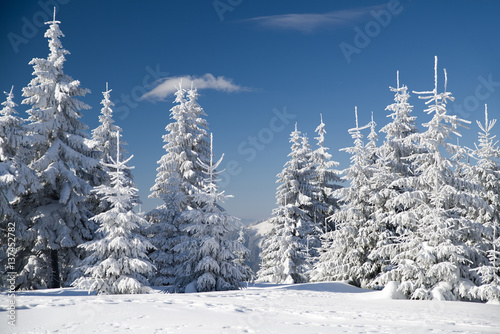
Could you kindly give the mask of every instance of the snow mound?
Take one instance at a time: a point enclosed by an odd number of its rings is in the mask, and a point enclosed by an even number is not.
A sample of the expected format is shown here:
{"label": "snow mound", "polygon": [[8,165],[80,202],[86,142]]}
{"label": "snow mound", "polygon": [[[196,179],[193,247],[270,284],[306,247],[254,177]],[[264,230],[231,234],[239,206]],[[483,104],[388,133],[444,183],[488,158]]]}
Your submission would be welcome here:
{"label": "snow mound", "polygon": [[340,282],[319,282],[317,283],[306,283],[300,284],[280,285],[276,285],[277,290],[278,289],[292,290],[299,291],[310,291],[321,292],[344,293],[359,293],[372,292],[373,290],[364,289],[353,286],[346,283]]}
{"label": "snow mound", "polygon": [[486,304],[491,305],[499,305],[500,307],[500,299],[494,299],[492,300],[491,300],[487,302],[486,303]]}
{"label": "snow mound", "polygon": [[196,281],[194,281],[190,283],[185,287],[185,293],[196,293],[198,292],[196,286]]}
{"label": "snow mound", "polygon": [[405,295],[398,290],[399,286],[399,282],[392,281],[387,283],[387,284],[378,296],[382,299],[407,299]]}

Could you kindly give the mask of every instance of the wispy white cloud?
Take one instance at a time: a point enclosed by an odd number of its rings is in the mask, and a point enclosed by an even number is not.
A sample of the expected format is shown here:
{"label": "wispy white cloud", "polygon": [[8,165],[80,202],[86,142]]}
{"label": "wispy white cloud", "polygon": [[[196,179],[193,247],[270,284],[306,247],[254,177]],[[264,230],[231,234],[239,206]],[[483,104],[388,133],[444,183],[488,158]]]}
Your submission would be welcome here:
{"label": "wispy white cloud", "polygon": [[370,12],[379,10],[387,5],[385,4],[381,5],[369,6],[354,9],[342,10],[319,14],[311,14],[307,13],[299,14],[287,14],[256,17],[245,20],[245,21],[252,22],[264,28],[301,31],[299,32],[310,33],[320,28],[330,27],[331,28],[338,28],[348,26],[364,20],[370,17]]}
{"label": "wispy white cloud", "polygon": [[191,85],[199,90],[210,89],[231,93],[231,92],[246,91],[251,89],[235,84],[232,79],[221,76],[216,77],[209,73],[207,73],[200,77],[192,76],[189,75],[173,77],[167,77],[159,81],[160,83],[153,89],[142,96],[141,99],[163,100],[164,99],[176,92],[181,82],[183,87],[189,88]]}

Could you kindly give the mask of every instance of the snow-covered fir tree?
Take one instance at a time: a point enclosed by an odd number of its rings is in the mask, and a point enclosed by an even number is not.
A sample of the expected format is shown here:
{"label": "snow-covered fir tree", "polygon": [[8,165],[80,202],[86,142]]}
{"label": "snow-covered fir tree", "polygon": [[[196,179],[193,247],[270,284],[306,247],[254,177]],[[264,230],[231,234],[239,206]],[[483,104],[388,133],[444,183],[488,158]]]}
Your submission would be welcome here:
{"label": "snow-covered fir tree", "polygon": [[290,160],[286,163],[281,173],[277,175],[279,184],[276,197],[278,207],[273,210],[273,217],[269,219],[273,227],[265,237],[262,254],[262,264],[258,274],[258,281],[262,282],[285,283],[301,283],[309,281],[307,272],[311,269],[311,256],[315,255],[314,243],[319,240],[321,232],[321,224],[316,224],[311,216],[313,199],[318,193],[317,187],[314,183],[314,165],[311,160],[311,151],[306,137],[302,136],[296,125],[290,139],[291,147]]}
{"label": "snow-covered fir tree", "polygon": [[[27,134],[23,125],[24,120],[17,116],[16,105],[14,101],[13,86],[9,92],[4,92],[7,96],[5,101],[0,104],[4,107],[0,110],[0,234],[0,264],[1,268],[0,275],[5,270],[14,272],[17,268],[12,268],[7,261],[7,247],[9,244],[9,237],[20,240],[27,237],[25,220],[12,208],[10,201],[15,197],[23,194],[29,191],[33,192],[39,189],[40,185],[35,174],[26,164],[24,160],[27,150],[32,138]],[[4,285],[2,279],[7,276],[1,275],[0,276],[0,286]],[[12,248],[9,251],[10,255],[13,251],[20,252],[20,249]]]}
{"label": "snow-covered fir tree", "polygon": [[382,285],[395,280],[399,283],[398,291],[414,299],[427,299],[450,300],[468,298],[468,289],[480,280],[472,269],[487,261],[474,244],[481,239],[481,224],[468,218],[466,214],[470,205],[488,211],[487,203],[475,194],[478,189],[477,185],[456,175],[453,168],[457,163],[443,154],[446,150],[451,156],[458,151],[458,147],[445,141],[453,134],[459,135],[458,127],[468,122],[447,114],[446,105],[449,100],[453,100],[451,93],[446,91],[447,77],[444,69],[445,78],[444,93],[437,93],[437,58],[436,56],[434,70],[434,90],[425,92],[419,92],[419,98],[426,100],[427,109],[425,111],[433,116],[429,122],[422,124],[427,130],[412,136],[427,151],[412,155],[415,160],[415,173],[397,181],[395,185],[407,190],[392,200],[394,204],[402,207],[402,213],[398,220],[398,226],[401,230],[397,244],[392,245],[394,256],[391,260],[394,267],[378,277]]}
{"label": "snow-covered fir tree", "polygon": [[500,169],[497,162],[500,157],[500,149],[494,135],[492,135],[492,131],[497,119],[488,120],[488,116],[487,105],[485,105],[485,120],[484,125],[477,121],[478,126],[482,132],[479,132],[479,143],[472,155],[478,159],[477,165],[471,168],[472,173],[470,175],[473,179],[481,185],[482,189],[480,193],[482,197],[490,206],[491,211],[480,210],[474,215],[476,220],[482,223],[484,227],[484,235],[483,240],[489,263],[477,269],[481,279],[481,286],[471,290],[473,297],[490,301],[500,301]]}
{"label": "snow-covered fir tree", "polygon": [[[235,262],[242,267],[242,280],[247,282],[251,280],[254,275],[252,270],[247,264],[250,254],[250,250],[245,247],[236,252],[235,255],[236,255]],[[237,242],[241,244],[241,245],[245,245],[245,230],[243,226],[241,226],[239,232]]]}
{"label": "snow-covered fir tree", "polygon": [[[103,93],[102,108],[99,117],[99,126],[92,131],[92,135],[94,158],[101,160],[100,169],[96,170],[90,182],[91,186],[110,185],[110,179],[105,166],[111,164],[110,158],[116,154],[117,144],[116,133],[123,131],[118,125],[114,124],[112,106],[114,105],[110,98],[111,89],[108,89],[108,83],[106,83],[106,89]],[[93,213],[97,214],[107,209],[103,206],[106,202],[101,200],[96,194],[92,194],[89,199],[93,208]],[[120,159],[123,160],[127,152],[123,146],[128,144],[122,140],[120,143]],[[133,185],[133,178],[130,170],[126,169],[124,172],[131,186]],[[139,204],[138,196],[135,200]]]}
{"label": "snow-covered fir tree", "polygon": [[362,285],[364,274],[361,269],[366,260],[367,255],[367,241],[369,237],[363,233],[370,219],[373,209],[370,203],[371,189],[371,178],[373,173],[372,158],[362,139],[363,137],[361,130],[368,128],[370,124],[360,127],[358,120],[357,106],[355,112],[355,121],[356,127],[348,130],[354,140],[354,146],[340,149],[351,154],[351,166],[343,171],[342,179],[350,183],[348,187],[337,189],[334,193],[343,207],[328,218],[335,223],[336,229],[323,235],[323,246],[319,260],[311,274],[311,281],[342,280],[347,280],[356,285]]}
{"label": "snow-covered fir tree", "polygon": [[[31,187],[30,183],[37,185],[37,178],[26,165],[23,160],[23,150],[27,143],[27,134],[23,126],[24,120],[17,116],[16,105],[13,100],[14,96],[12,87],[10,92],[4,92],[7,96],[6,100],[0,104],[4,107],[0,111],[0,187],[1,191],[0,198],[0,214],[2,226],[2,231],[8,227],[2,224],[6,224],[10,217],[16,215],[9,202],[12,196],[24,193]],[[7,235],[5,233],[2,238]]]}
{"label": "snow-covered fir tree", "polygon": [[206,114],[197,102],[198,96],[196,89],[184,90],[180,82],[173,102],[177,104],[169,111],[173,121],[166,126],[167,133],[163,136],[164,148],[166,152],[158,162],[157,174],[155,184],[151,189],[151,198],[159,198],[164,202],[147,215],[151,225],[147,232],[156,250],[149,255],[158,269],[152,283],[156,285],[167,285],[173,283],[178,265],[182,264],[185,259],[184,254],[173,251],[174,247],[186,237],[183,224],[178,218],[186,210],[199,207],[193,196],[204,182],[204,175],[198,160],[206,164],[210,159],[210,145],[207,132],[208,122],[203,118]]}
{"label": "snow-covered fir tree", "polygon": [[47,23],[49,27],[45,34],[49,42],[50,53],[47,59],[35,58],[29,63],[34,67],[34,77],[27,87],[23,88],[24,103],[32,106],[28,111],[30,123],[26,125],[27,131],[34,134],[29,166],[37,175],[42,186],[40,190],[20,195],[15,199],[14,207],[27,222],[27,234],[19,242],[21,256],[15,261],[21,266],[17,280],[18,287],[24,289],[48,287],[54,288],[71,283],[73,277],[69,274],[79,261],[81,251],[77,246],[93,238],[94,224],[88,220],[89,214],[85,201],[92,187],[85,179],[99,163],[91,157],[88,135],[85,131],[88,127],[80,121],[81,115],[80,110],[91,108],[76,98],[84,95],[90,91],[80,87],[80,82],[64,74],[63,65],[69,52],[63,48],[60,39],[63,35],[55,18],[54,9],[54,19]]}
{"label": "snow-covered fir tree", "polygon": [[322,195],[322,190],[317,181],[317,173],[316,164],[313,158],[313,153],[307,135],[303,135],[301,141],[301,148],[298,155],[302,158],[298,165],[300,166],[298,173],[299,186],[302,199],[302,207],[307,213],[310,219],[301,224],[299,234],[305,239],[306,245],[307,256],[311,269],[313,263],[316,261],[319,255],[318,251],[321,246],[321,242],[320,238],[323,233],[324,224],[317,216],[319,212],[326,212],[329,208]]}
{"label": "snow-covered fir tree", "polygon": [[373,207],[373,212],[366,226],[367,230],[363,234],[367,235],[366,250],[368,255],[363,267],[363,285],[372,288],[376,288],[380,286],[376,278],[380,273],[391,269],[391,260],[394,255],[394,247],[388,247],[396,242],[396,238],[401,232],[401,225],[398,229],[398,224],[405,215],[403,207],[392,200],[407,190],[394,184],[399,179],[413,175],[414,166],[410,157],[422,150],[410,136],[418,132],[415,122],[415,117],[411,116],[412,107],[408,102],[410,96],[405,85],[400,86],[399,79],[399,72],[397,72],[397,87],[390,87],[391,91],[395,93],[393,103],[385,108],[393,120],[380,130],[386,134],[384,143],[373,152],[376,157],[373,161],[373,174],[371,178],[372,188],[372,194],[370,198],[370,203]]}
{"label": "snow-covered fir tree", "polygon": [[196,89],[191,88],[188,92],[180,85],[175,95],[175,106],[170,110],[173,121],[166,126],[167,133],[163,136],[165,153],[158,162],[157,175],[150,197],[159,199],[164,202],[147,215],[151,225],[147,232],[156,250],[149,254],[158,270],[152,283],[156,285],[168,285],[174,282],[176,267],[185,260],[184,254],[173,252],[174,247],[186,236],[182,224],[178,219],[181,213],[191,208],[198,208],[199,204],[194,200],[193,196],[203,183],[204,177],[201,166],[197,163],[198,159],[206,164],[209,160],[210,148],[207,131],[208,125],[204,118],[206,114],[197,102],[198,94]]}
{"label": "snow-covered fir tree", "polygon": [[237,262],[237,253],[249,251],[238,241],[228,239],[228,233],[236,230],[240,221],[226,212],[218,203],[222,203],[230,196],[218,191],[216,176],[219,172],[215,171],[222,161],[223,155],[217,162],[213,162],[213,142],[211,136],[210,155],[209,164],[198,158],[198,163],[203,169],[205,176],[203,187],[193,194],[193,199],[199,205],[188,210],[183,211],[179,219],[185,223],[184,231],[188,235],[183,241],[175,246],[176,252],[185,254],[185,261],[177,267],[176,288],[181,292],[190,292],[195,291],[200,292],[230,290],[241,288],[241,283],[245,278],[245,270],[242,265]]}
{"label": "snow-covered fir tree", "polygon": [[328,148],[324,145],[326,132],[322,114],[321,116],[321,121],[315,131],[318,135],[316,138],[318,148],[312,152],[311,159],[315,166],[314,181],[319,189],[317,196],[313,199],[320,203],[322,203],[322,205],[313,206],[314,212],[313,217],[317,224],[323,224],[323,231],[327,232],[336,228],[332,223],[327,221],[327,218],[333,214],[339,207],[337,200],[332,193],[341,187],[337,184],[342,181],[339,176],[340,171],[333,169],[339,165],[339,163],[332,160],[332,155],[328,152]]}
{"label": "snow-covered fir tree", "polygon": [[97,292],[99,294],[128,294],[145,293],[150,290],[146,277],[154,271],[154,267],[147,256],[147,250],[153,247],[140,233],[141,226],[147,224],[146,220],[133,211],[138,190],[130,185],[130,179],[125,174],[125,170],[130,170],[134,168],[126,166],[133,156],[124,161],[120,160],[120,148],[119,131],[114,135],[116,139],[116,160],[110,157],[107,158],[112,164],[101,162],[108,170],[110,185],[100,185],[93,190],[109,203],[110,209],[91,218],[99,225],[98,233],[102,238],[79,245],[87,252],[85,258],[82,262],[82,270],[85,276],[78,279],[74,282],[75,286]]}

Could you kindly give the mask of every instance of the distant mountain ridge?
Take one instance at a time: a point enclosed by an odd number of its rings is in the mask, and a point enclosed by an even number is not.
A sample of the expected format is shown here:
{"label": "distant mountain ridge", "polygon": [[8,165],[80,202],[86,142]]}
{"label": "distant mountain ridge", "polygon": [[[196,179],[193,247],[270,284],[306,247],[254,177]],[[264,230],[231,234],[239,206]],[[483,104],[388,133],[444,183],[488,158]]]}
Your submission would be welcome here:
{"label": "distant mountain ridge", "polygon": [[272,226],[267,219],[265,220],[260,220],[253,223],[249,224],[244,227],[245,233],[245,246],[251,251],[249,258],[248,264],[255,273],[260,269],[260,255],[262,248],[262,243],[266,234],[272,229]]}

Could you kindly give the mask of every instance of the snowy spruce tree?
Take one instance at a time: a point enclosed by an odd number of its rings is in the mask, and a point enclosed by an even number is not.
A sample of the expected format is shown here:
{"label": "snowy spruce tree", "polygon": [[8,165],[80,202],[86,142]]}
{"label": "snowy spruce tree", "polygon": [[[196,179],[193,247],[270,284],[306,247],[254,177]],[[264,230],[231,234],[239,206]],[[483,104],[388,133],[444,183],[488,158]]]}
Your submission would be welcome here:
{"label": "snowy spruce tree", "polygon": [[205,177],[202,188],[197,190],[192,197],[198,206],[182,212],[179,218],[184,224],[184,231],[189,236],[174,247],[176,252],[185,254],[185,261],[177,268],[176,287],[179,292],[201,292],[231,290],[241,288],[241,282],[245,279],[245,270],[242,265],[237,262],[237,253],[249,251],[237,241],[228,239],[228,233],[236,230],[238,224],[242,224],[238,219],[228,214],[218,203],[223,203],[229,196],[225,195],[224,191],[219,192],[216,184],[217,168],[222,161],[223,157],[214,164],[213,159],[213,142],[211,136],[210,155],[209,164],[198,158],[198,164],[202,167]]}
{"label": "snowy spruce tree", "polygon": [[2,280],[5,276],[2,274],[4,270],[9,271],[15,271],[16,267],[12,268],[7,261],[8,256],[14,251],[20,253],[20,249],[13,248],[6,250],[9,243],[9,237],[21,240],[28,237],[26,230],[26,223],[22,217],[12,208],[11,201],[15,196],[19,196],[29,191],[32,192],[39,190],[40,185],[36,176],[31,169],[29,169],[25,162],[26,154],[32,138],[27,134],[23,125],[24,120],[16,115],[13,88],[8,92],[4,92],[7,96],[5,101],[0,104],[4,107],[0,110],[0,234],[0,264],[1,268],[0,277],[0,286],[4,286]]}
{"label": "snowy spruce tree", "polygon": [[494,141],[495,136],[491,134],[497,119],[488,120],[488,114],[487,107],[485,104],[485,121],[482,125],[478,120],[477,123],[482,132],[479,133],[479,143],[472,155],[478,159],[477,165],[471,168],[470,177],[482,186],[481,197],[490,205],[490,211],[482,210],[476,210],[474,217],[477,221],[481,222],[484,228],[483,238],[483,242],[489,263],[478,268],[477,271],[481,278],[481,286],[472,289],[471,293],[474,298],[490,301],[500,301],[500,169],[497,162],[500,157],[500,149],[498,146],[498,141]]}
{"label": "snowy spruce tree", "polygon": [[337,184],[342,181],[339,176],[340,171],[333,169],[339,165],[339,163],[332,160],[332,155],[328,152],[328,148],[324,145],[326,132],[322,114],[320,124],[315,131],[319,137],[315,137],[318,148],[312,152],[311,159],[315,166],[314,181],[319,189],[318,193],[314,198],[316,205],[313,206],[313,218],[317,224],[323,225],[323,232],[327,232],[336,228],[332,223],[327,221],[327,218],[332,215],[335,211],[339,209],[338,201],[333,194],[333,192],[341,187]]}
{"label": "snowy spruce tree", "polygon": [[193,196],[202,185],[205,178],[201,165],[196,161],[200,160],[205,164],[209,163],[210,147],[207,132],[208,124],[204,118],[206,114],[197,102],[198,94],[196,89],[191,88],[188,92],[180,86],[175,94],[175,106],[170,110],[172,121],[166,127],[167,132],[163,137],[165,153],[158,162],[157,175],[150,197],[159,199],[164,202],[147,215],[151,225],[147,232],[156,250],[149,254],[158,270],[152,282],[156,285],[168,285],[174,282],[176,267],[185,260],[185,254],[172,251],[174,247],[187,237],[182,221],[178,220],[181,213],[191,208],[199,208],[199,204],[195,201]]}
{"label": "snowy spruce tree", "polygon": [[54,19],[46,24],[50,25],[45,35],[49,42],[50,53],[47,59],[35,58],[29,63],[34,67],[34,77],[27,87],[23,88],[24,103],[32,107],[26,112],[30,115],[26,130],[33,134],[32,150],[29,156],[29,167],[35,171],[42,186],[39,190],[26,193],[17,197],[14,202],[14,208],[27,221],[27,234],[19,241],[20,255],[16,262],[20,265],[17,286],[22,289],[28,289],[48,287],[54,288],[70,284],[74,277],[70,276],[72,270],[79,262],[81,252],[77,246],[93,238],[94,224],[88,220],[89,214],[85,201],[91,187],[84,177],[91,174],[98,164],[96,160],[92,159],[88,136],[85,131],[88,127],[80,121],[81,115],[80,110],[91,108],[76,98],[90,92],[80,87],[80,82],[64,74],[63,65],[69,52],[63,48],[60,39],[63,35],[56,20],[54,11]]}
{"label": "snowy spruce tree", "polygon": [[[241,249],[234,254],[236,255],[235,262],[242,267],[242,280],[247,282],[253,279],[254,274],[252,270],[246,263],[248,262],[251,251],[245,247]],[[241,245],[245,245],[245,230],[243,226],[241,226],[239,232],[237,242],[241,244]]]}
{"label": "snowy spruce tree", "polygon": [[[397,180],[413,175],[414,168],[411,157],[416,153],[423,152],[415,142],[414,136],[418,131],[415,122],[415,117],[411,116],[412,107],[408,102],[410,96],[405,85],[400,86],[399,79],[399,72],[397,72],[397,87],[389,87],[394,94],[394,102],[386,108],[392,120],[379,131],[386,134],[383,144],[374,150],[376,157],[373,161],[373,174],[371,178],[372,187],[372,193],[369,201],[373,208],[373,213],[370,218],[363,233],[367,236],[366,247],[367,257],[365,262],[362,266],[363,279],[363,287],[376,288],[382,287],[376,279],[380,273],[392,269],[391,261],[395,247],[391,247],[395,242],[403,227],[397,224],[405,214],[403,206],[393,200],[406,191],[404,187],[396,186]],[[372,126],[371,137],[374,131]]]}
{"label": "snowy spruce tree", "polygon": [[[27,148],[32,139],[28,134],[23,126],[24,120],[16,115],[15,107],[17,106],[13,100],[14,96],[12,87],[9,93],[4,92],[7,96],[6,100],[0,104],[4,107],[0,111],[0,187],[1,191],[0,198],[0,213],[2,229],[6,231],[7,225],[3,226],[11,219],[20,219],[19,215],[13,210],[10,204],[10,200],[15,196],[23,194],[28,191],[36,191],[39,186],[36,176],[28,167],[25,163]],[[1,237],[7,236],[6,232]]]}
{"label": "snowy spruce tree", "polygon": [[[116,154],[117,146],[117,142],[116,133],[123,131],[118,125],[114,124],[112,106],[114,105],[110,98],[111,89],[108,89],[108,83],[106,83],[106,89],[103,93],[101,115],[99,115],[99,126],[92,131],[92,137],[94,158],[100,160],[100,168],[96,170],[90,178],[90,183],[93,187],[101,185],[110,185],[110,179],[105,166],[113,162],[109,159]],[[101,200],[96,194],[92,194],[88,200],[90,202],[92,213],[97,214],[106,210],[104,206],[106,202]],[[127,152],[123,146],[128,144],[122,140],[120,143],[120,160],[123,160]],[[133,180],[131,171],[127,168],[124,172],[129,184],[133,187]],[[138,204],[139,200],[138,197],[133,200]]]}
{"label": "snowy spruce tree", "polygon": [[150,291],[146,277],[155,270],[147,256],[147,250],[153,247],[140,233],[141,226],[147,223],[141,216],[133,211],[138,190],[130,185],[130,179],[126,175],[125,170],[130,170],[134,168],[126,166],[133,156],[124,161],[120,160],[120,150],[119,131],[114,136],[116,140],[116,160],[110,157],[107,158],[112,164],[102,163],[107,169],[111,185],[103,185],[96,187],[93,191],[100,195],[102,199],[109,203],[109,210],[90,218],[100,226],[97,231],[101,238],[80,245],[86,252],[85,258],[82,262],[82,270],[85,276],[78,279],[74,282],[75,286],[102,294],[128,294],[145,293]]}
{"label": "snowy spruce tree", "polygon": [[316,261],[319,255],[318,251],[321,246],[321,242],[320,238],[324,230],[324,224],[322,220],[317,217],[318,213],[325,212],[329,209],[327,204],[322,196],[323,190],[318,182],[317,166],[313,158],[313,153],[307,135],[303,135],[301,139],[301,148],[298,155],[303,158],[299,163],[300,167],[299,174],[299,179],[301,183],[299,184],[300,192],[302,195],[302,207],[309,217],[307,224],[301,224],[300,235],[304,238],[306,245],[307,258],[310,266]]}
{"label": "snowy spruce tree", "polygon": [[437,57],[435,57],[434,90],[417,93],[421,99],[426,100],[426,112],[432,115],[432,119],[423,125],[427,130],[413,136],[426,152],[414,154],[415,164],[414,174],[396,181],[395,185],[407,190],[393,200],[393,205],[402,206],[401,214],[397,221],[402,233],[398,236],[397,243],[393,245],[392,269],[382,274],[379,278],[382,286],[393,280],[399,283],[398,290],[412,299],[426,299],[451,300],[468,298],[468,289],[478,282],[477,274],[471,269],[485,263],[485,259],[474,245],[481,239],[481,224],[467,217],[467,211],[470,206],[484,210],[489,210],[487,203],[476,195],[478,187],[475,183],[457,176],[453,170],[457,163],[443,154],[445,150],[450,156],[457,152],[458,147],[445,141],[453,134],[459,135],[458,127],[468,122],[447,114],[446,105],[449,100],[454,100],[450,93],[446,91],[447,77],[444,69],[445,78],[444,93],[437,93]]}
{"label": "snowy spruce tree", "polygon": [[291,134],[290,142],[292,142],[290,159],[285,165],[281,173],[277,174],[279,186],[277,190],[276,197],[278,207],[273,210],[273,217],[269,219],[273,227],[265,238],[261,255],[262,264],[258,274],[258,282],[287,283],[301,283],[309,281],[307,272],[311,269],[312,258],[316,251],[313,247],[322,231],[320,225],[316,224],[311,216],[313,200],[319,191],[314,182],[314,165],[310,159],[311,150],[307,142],[307,138],[303,137],[295,124],[295,129]]}
{"label": "snowy spruce tree", "polygon": [[320,257],[311,274],[311,281],[318,281],[347,280],[356,285],[362,285],[364,274],[361,269],[366,260],[367,255],[367,241],[369,237],[363,233],[370,219],[373,209],[370,203],[371,189],[371,178],[373,173],[372,156],[362,140],[363,136],[361,130],[368,128],[370,124],[360,127],[358,121],[358,115],[356,106],[355,115],[356,127],[348,130],[354,140],[354,146],[342,149],[352,155],[350,167],[343,171],[343,180],[349,182],[349,186],[336,190],[334,195],[338,197],[342,208],[328,218],[335,223],[336,229],[323,235],[323,245]]}

